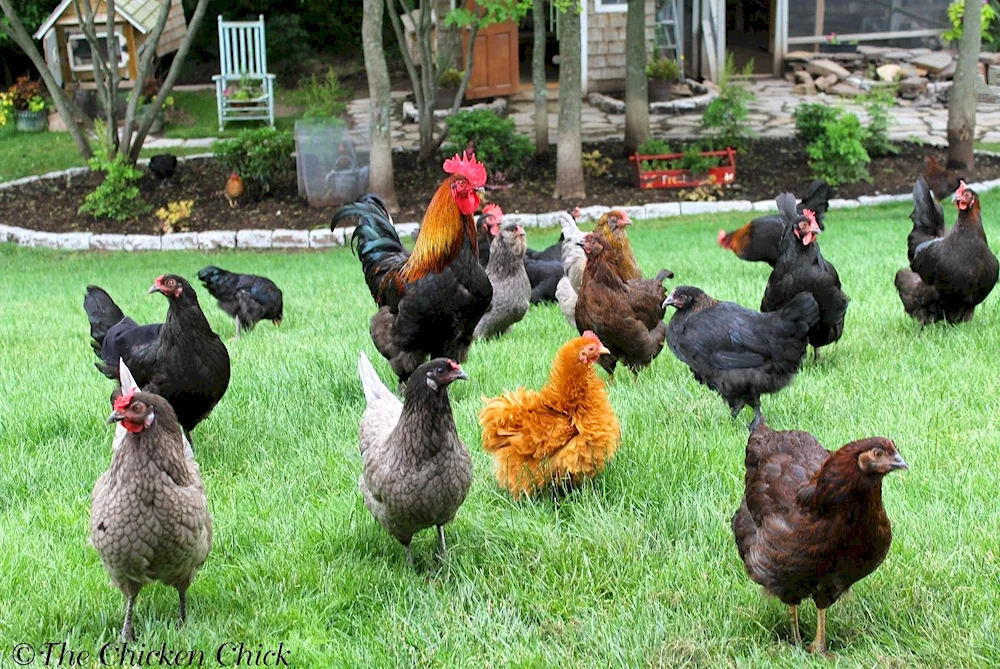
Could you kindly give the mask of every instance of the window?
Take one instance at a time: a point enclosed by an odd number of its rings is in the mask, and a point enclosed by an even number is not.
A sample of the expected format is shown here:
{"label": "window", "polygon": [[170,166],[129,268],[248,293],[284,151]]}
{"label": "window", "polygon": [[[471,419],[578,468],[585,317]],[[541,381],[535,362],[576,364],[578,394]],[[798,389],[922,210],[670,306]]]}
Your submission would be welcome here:
{"label": "window", "polygon": [[594,0],[595,4],[595,11],[599,13],[622,13],[627,11],[627,0]]}
{"label": "window", "polygon": [[[89,71],[93,69],[93,56],[90,44],[82,33],[68,36],[68,46],[70,58],[70,66],[73,71]],[[123,69],[128,61],[126,42],[122,34],[116,32],[117,43],[118,67]],[[101,32],[96,34],[101,53],[106,53],[107,45],[106,32]]]}

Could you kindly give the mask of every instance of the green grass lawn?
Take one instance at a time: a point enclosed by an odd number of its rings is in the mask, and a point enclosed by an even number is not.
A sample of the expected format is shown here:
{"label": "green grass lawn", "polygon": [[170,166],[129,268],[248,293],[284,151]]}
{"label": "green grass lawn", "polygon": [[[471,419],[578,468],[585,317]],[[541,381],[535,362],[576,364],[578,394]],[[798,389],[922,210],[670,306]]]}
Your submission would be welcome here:
{"label": "green grass lawn", "polygon": [[[852,298],[844,338],[817,364],[807,362],[792,387],[763,401],[772,428],[809,430],[831,449],[867,435],[892,437],[911,470],[885,479],[885,504],[894,523],[894,544],[883,566],[830,609],[828,634],[837,663],[812,658],[793,646],[785,606],[764,596],[743,572],[728,523],[742,496],[747,412],[734,424],[722,399],[697,383],[667,349],[634,384],[625,373],[609,393],[623,427],[623,446],[604,475],[555,506],[549,497],[515,503],[497,488],[478,436],[479,397],[545,381],[553,354],[572,333],[555,305],[533,308],[508,337],[474,346],[464,367],[472,379],[451,393],[458,427],[473,456],[476,476],[468,499],[446,532],[451,551],[448,567],[433,560],[433,531],[414,539],[415,571],[406,566],[403,549],[368,515],[355,485],[360,471],[357,428],[364,402],[356,371],[358,351],[364,348],[390,386],[391,373],[368,339],[368,317],[375,311],[356,259],[344,248],[327,253],[254,253],[70,254],[0,246],[0,362],[0,545],[2,666],[15,643],[66,641],[70,649],[94,652],[118,634],[125,605],[87,542],[90,490],[110,461],[109,382],[94,369],[82,299],[87,283],[101,284],[140,323],[162,318],[167,304],[145,290],[160,272],[177,272],[192,279],[206,263],[269,275],[285,290],[286,318],[280,329],[265,323],[241,341],[230,341],[235,325],[200,291],[208,319],[229,344],[234,374],[228,394],[194,437],[216,527],[213,551],[189,592],[189,621],[178,630],[176,591],[157,584],[143,590],[136,609],[136,631],[146,648],[201,649],[210,667],[224,642],[289,648],[293,667],[369,667],[977,667],[1000,666],[1000,525],[998,464],[1000,311],[994,294],[967,326],[920,328],[904,315],[891,281],[904,262],[909,206],[830,212],[822,244]],[[641,266],[650,273],[664,266],[718,298],[758,306],[770,268],[740,261],[715,244],[715,230],[746,219],[731,215],[635,225],[630,234]],[[802,607],[803,636],[814,633],[815,608]],[[531,232],[532,247],[551,243],[557,231]],[[983,211],[996,211],[1000,197],[986,196]],[[1000,229],[988,213],[987,231],[996,242]]]}

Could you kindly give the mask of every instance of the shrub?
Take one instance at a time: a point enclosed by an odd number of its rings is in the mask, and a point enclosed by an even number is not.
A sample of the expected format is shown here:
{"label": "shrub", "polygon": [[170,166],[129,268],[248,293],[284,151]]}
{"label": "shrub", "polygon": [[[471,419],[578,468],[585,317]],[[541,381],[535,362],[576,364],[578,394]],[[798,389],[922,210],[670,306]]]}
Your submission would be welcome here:
{"label": "shrub", "polygon": [[302,72],[306,71],[316,54],[311,46],[312,35],[310,30],[303,26],[302,19],[297,14],[277,14],[268,17],[266,21],[267,43],[267,55],[269,70],[277,75],[278,79],[283,82],[294,82]]}
{"label": "shrub", "polygon": [[[983,2],[981,13],[981,24],[982,43],[984,50],[995,51],[1000,47],[1000,25],[997,21],[997,12],[992,3]],[[963,33],[963,25],[965,4],[965,0],[956,0],[947,6],[947,16],[952,26],[949,30],[942,33],[941,38],[956,45]]]}
{"label": "shrub", "polygon": [[514,121],[508,118],[501,118],[491,111],[486,109],[457,113],[447,118],[448,137],[449,143],[443,148],[443,152],[450,156],[462,151],[471,145],[478,159],[488,166],[491,171],[504,173],[508,177],[515,174],[524,167],[533,152],[533,142],[527,137],[517,133]]}
{"label": "shrub", "polygon": [[600,177],[606,175],[613,163],[612,158],[602,155],[600,151],[596,149],[589,153],[585,152],[581,154],[583,171],[587,177]]}
{"label": "shrub", "polygon": [[294,147],[293,134],[289,131],[280,131],[273,128],[245,129],[235,138],[218,141],[212,146],[216,161],[229,171],[239,174],[245,182],[250,182],[257,186],[262,193],[267,193],[283,174],[294,172],[295,166],[293,155]]}
{"label": "shrub", "polygon": [[679,79],[680,75],[680,68],[677,61],[661,56],[652,60],[646,67],[647,78],[658,81],[674,81]]}
{"label": "shrub", "polygon": [[[95,154],[88,162],[91,169],[105,173],[104,180],[94,191],[88,194],[78,211],[82,214],[89,214],[97,218],[108,218],[119,221],[127,220],[148,212],[150,207],[142,200],[136,183],[142,176],[142,172],[129,163],[121,156],[109,159],[103,140],[95,143]],[[104,138],[104,124],[98,119],[94,131],[98,138]]]}
{"label": "shrub", "polygon": [[898,153],[900,149],[889,139],[889,128],[893,120],[888,111],[896,102],[896,87],[892,86],[874,91],[865,97],[864,104],[869,117],[869,124],[867,130],[868,136],[865,142],[865,147],[871,157],[879,157]]}
{"label": "shrub", "polygon": [[348,92],[341,88],[339,78],[332,67],[327,70],[326,74],[320,77],[314,74],[300,81],[300,88],[303,92],[306,109],[303,116],[307,118],[339,118],[345,113],[347,106],[346,100],[349,96]]}
{"label": "shrub", "polygon": [[862,181],[870,182],[871,178],[868,171],[869,155],[865,148],[868,133],[861,125],[856,115],[848,113],[824,124],[822,134],[806,148],[815,177],[825,179],[831,186]]}
{"label": "shrub", "polygon": [[704,156],[700,154],[708,149],[698,144],[691,144],[683,151],[683,156],[680,160],[680,168],[691,171],[692,175],[699,176],[706,174],[710,168],[717,167],[721,162],[721,156]]}
{"label": "shrub", "polygon": [[[648,155],[660,155],[677,153],[666,141],[661,139],[649,138],[640,145],[637,150],[637,154]],[[642,171],[661,171],[669,169],[674,169],[679,162],[672,160],[643,160],[641,166]]]}
{"label": "shrub", "polygon": [[28,76],[21,76],[16,81],[6,92],[6,99],[15,111],[39,111],[44,108],[44,95],[45,91],[41,81],[30,80]]}
{"label": "shrub", "polygon": [[440,88],[445,89],[457,89],[461,84],[464,74],[455,68],[447,68],[440,75],[438,83]]}
{"label": "shrub", "polygon": [[843,110],[839,107],[816,103],[801,103],[793,113],[798,138],[807,144],[814,142],[823,132],[823,127],[826,123],[837,120]]}
{"label": "shrub", "polygon": [[161,222],[161,229],[164,234],[169,234],[179,230],[186,229],[182,222],[191,217],[194,207],[194,200],[183,200],[182,201],[170,202],[166,206],[156,210],[155,215]]}
{"label": "shrub", "polygon": [[[732,53],[727,53],[725,67],[719,81],[720,91],[718,97],[710,103],[704,112],[701,121],[702,132],[711,140],[715,147],[728,146],[738,150],[745,150],[756,137],[749,120],[748,103],[756,99],[755,94],[746,86],[745,81],[735,80],[736,70]],[[753,61],[749,61],[741,74],[748,78],[753,72]]]}

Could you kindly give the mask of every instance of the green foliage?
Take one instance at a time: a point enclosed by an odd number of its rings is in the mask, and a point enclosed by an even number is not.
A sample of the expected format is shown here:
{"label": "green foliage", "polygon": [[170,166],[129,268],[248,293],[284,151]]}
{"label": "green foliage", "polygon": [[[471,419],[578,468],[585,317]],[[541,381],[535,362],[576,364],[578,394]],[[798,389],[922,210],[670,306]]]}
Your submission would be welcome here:
{"label": "green foliage", "polygon": [[441,88],[446,89],[457,89],[461,84],[463,77],[463,73],[455,68],[447,68],[440,75],[438,83]]}
{"label": "green foliage", "polygon": [[346,111],[349,93],[341,88],[338,76],[332,67],[327,70],[326,74],[320,77],[314,74],[300,81],[300,89],[303,95],[306,108],[303,116],[307,118],[340,118]]}
{"label": "green foliage", "polygon": [[285,83],[295,81],[305,65],[309,64],[315,55],[312,46],[310,31],[305,28],[298,14],[285,13],[283,14],[269,15],[266,21],[267,55],[269,70],[277,75],[278,79]]}
{"label": "green foliage", "polygon": [[840,115],[837,119],[824,123],[823,133],[807,147],[811,167],[816,178],[823,178],[832,186],[871,180],[868,168],[871,159],[865,147],[869,134],[861,125],[856,115],[849,113]]}
{"label": "green foliage", "polygon": [[710,168],[716,167],[720,165],[722,160],[721,156],[710,156],[700,155],[705,151],[710,150],[699,144],[690,144],[684,151],[679,165],[680,169],[689,170],[693,175],[698,176],[706,174]]}
{"label": "green foliage", "polygon": [[603,155],[600,151],[596,149],[590,153],[585,152],[581,154],[583,171],[587,177],[600,177],[606,175],[613,163],[612,158]]}
{"label": "green foliage", "polygon": [[449,143],[443,147],[444,154],[449,156],[464,150],[471,141],[477,157],[491,170],[502,172],[507,176],[513,175],[524,166],[533,152],[533,144],[528,137],[517,133],[514,121],[509,118],[502,118],[489,110],[483,109],[458,113],[447,118],[448,137]]}
{"label": "green foliage", "polygon": [[227,170],[239,174],[244,181],[255,184],[261,192],[267,193],[280,177],[295,170],[293,134],[289,131],[281,131],[271,128],[245,129],[235,138],[218,141],[213,144],[213,152],[217,161]]}
{"label": "green foliage", "polygon": [[[704,112],[701,121],[701,131],[717,147],[725,145],[738,150],[745,150],[756,137],[749,120],[748,103],[756,99],[755,95],[747,86],[745,81],[734,79],[737,74],[732,53],[727,53],[725,67],[719,82],[720,92],[717,98],[710,103]],[[741,74],[748,78],[753,72],[753,61],[749,61]]]}
{"label": "green foliage", "polygon": [[[1000,22],[996,21],[998,13],[992,2],[984,2],[981,9],[982,32],[982,43],[988,50],[993,51],[1000,49]],[[952,27],[941,35],[942,39],[949,42],[958,43],[963,33],[962,23],[964,18],[965,0],[957,0],[949,5],[947,9],[947,15]]]}
{"label": "green foliage", "polygon": [[151,207],[141,199],[137,183],[142,176],[142,172],[129,163],[123,156],[117,155],[110,159],[104,141],[105,127],[102,121],[96,120],[94,133],[99,140],[94,142],[94,155],[87,163],[92,170],[105,172],[105,178],[97,188],[86,196],[84,202],[79,209],[79,213],[92,215],[96,218],[108,218],[119,221],[124,221],[146,213]]}
{"label": "green foliage", "polygon": [[823,132],[823,128],[826,123],[837,120],[842,112],[842,108],[818,103],[800,103],[793,113],[796,126],[796,133],[799,139],[808,144],[814,142]]}
{"label": "green foliage", "polygon": [[865,147],[871,157],[878,157],[897,154],[900,149],[889,139],[889,127],[894,121],[889,112],[890,108],[896,104],[896,86],[891,86],[874,90],[864,98],[863,103],[869,116],[868,135],[865,143]]}
{"label": "green foliage", "polygon": [[677,62],[672,59],[666,57],[660,56],[648,63],[646,67],[646,74],[649,79],[660,81],[674,81],[679,79],[680,75],[680,68]]}
{"label": "green foliage", "polygon": [[[11,4],[14,11],[23,24],[28,33],[32,34],[41,24],[55,6],[55,3],[36,0],[12,0]],[[5,15],[0,10],[0,49],[18,49],[8,31],[9,22]]]}
{"label": "green foliage", "polygon": [[[463,28],[477,25],[480,29],[493,24],[511,21],[520,21],[532,7],[532,0],[483,0],[476,2],[477,10],[475,13],[458,2],[460,6],[448,12],[444,19],[445,26]],[[574,5],[573,0],[553,0],[553,5],[560,11],[565,11],[568,7]]]}
{"label": "green foliage", "polygon": [[[653,138],[649,138],[638,147],[637,153],[643,155],[667,155],[677,153],[677,151],[665,140]],[[662,171],[675,168],[676,160],[668,160],[659,159],[655,160],[643,160],[640,167],[644,171]]]}
{"label": "green foliage", "polygon": [[39,111],[44,108],[44,99],[45,89],[41,81],[32,80],[25,74],[19,77],[13,85],[8,88],[5,94],[5,101],[16,111]]}

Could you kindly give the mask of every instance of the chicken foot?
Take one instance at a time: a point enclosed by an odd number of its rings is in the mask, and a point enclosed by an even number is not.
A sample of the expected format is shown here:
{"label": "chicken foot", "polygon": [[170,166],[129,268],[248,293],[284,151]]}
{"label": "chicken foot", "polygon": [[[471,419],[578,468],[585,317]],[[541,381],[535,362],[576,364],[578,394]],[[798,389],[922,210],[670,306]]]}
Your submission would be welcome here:
{"label": "chicken foot", "polygon": [[406,558],[408,566],[412,569],[415,568],[411,549],[411,543],[406,543],[405,546]]}
{"label": "chicken foot", "polygon": [[136,638],[133,629],[132,621],[134,604],[135,603],[136,595],[127,596],[127,602],[125,616],[121,632],[121,640],[124,642],[135,641]]}
{"label": "chicken foot", "polygon": [[819,608],[817,611],[817,626],[815,640],[808,648],[809,652],[826,656],[830,655],[827,649],[826,638],[826,609]]}
{"label": "chicken foot", "polygon": [[793,636],[793,640],[796,647],[801,646],[802,642],[799,626],[798,611],[797,605],[788,605],[788,610],[791,617]]}
{"label": "chicken foot", "polygon": [[748,426],[751,433],[761,424],[765,421],[764,420],[759,402],[752,404],[754,412],[754,418]]}

